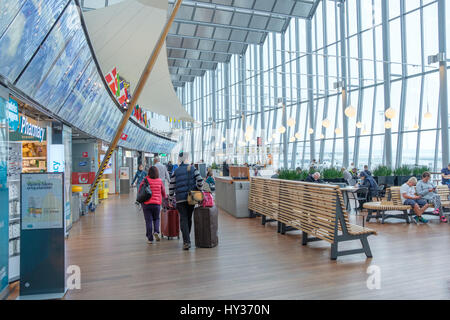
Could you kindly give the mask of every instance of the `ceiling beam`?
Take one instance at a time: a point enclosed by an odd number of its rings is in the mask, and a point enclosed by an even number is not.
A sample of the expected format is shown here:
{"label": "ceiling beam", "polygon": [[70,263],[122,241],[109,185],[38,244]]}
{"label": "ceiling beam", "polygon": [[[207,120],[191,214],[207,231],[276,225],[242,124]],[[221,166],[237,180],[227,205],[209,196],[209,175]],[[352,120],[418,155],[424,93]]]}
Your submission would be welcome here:
{"label": "ceiling beam", "polygon": [[[219,4],[211,3],[200,2],[196,1],[184,0],[182,6],[190,7],[211,9],[215,10],[219,10],[238,13],[245,14],[260,16],[271,18],[285,19],[296,18],[306,18],[308,17],[297,16],[290,14],[279,13],[275,13],[270,11],[251,8],[240,7],[235,5],[231,6]],[[299,2],[307,4],[313,6],[315,3],[315,1],[300,0],[294,2]],[[169,4],[172,4],[176,1],[172,0],[169,0]]]}
{"label": "ceiling beam", "polygon": [[222,62],[214,60],[196,59],[183,58],[173,57],[168,56],[168,60],[175,60],[191,62],[191,61],[194,62],[211,63],[222,63]]}
{"label": "ceiling beam", "polygon": [[[205,50],[194,48],[190,48],[174,47],[166,46],[167,49],[172,50],[182,50],[186,51],[188,50],[197,51],[203,53],[220,54],[227,55],[238,54],[242,54],[242,52],[231,52],[221,51]],[[218,62],[222,62],[220,61],[215,61]]]}
{"label": "ceiling beam", "polygon": [[220,42],[227,43],[246,44],[262,44],[259,42],[250,42],[233,40],[223,39],[211,38],[195,36],[189,36],[177,34],[169,34],[169,37],[183,38],[197,40],[202,40]]}
{"label": "ceiling beam", "polygon": [[210,27],[215,27],[227,29],[231,29],[241,31],[252,32],[261,33],[265,34],[269,32],[280,32],[280,30],[268,30],[255,28],[247,27],[243,27],[231,25],[221,24],[210,22],[206,22],[181,19],[176,18],[174,21],[178,23],[194,25],[198,25]]}

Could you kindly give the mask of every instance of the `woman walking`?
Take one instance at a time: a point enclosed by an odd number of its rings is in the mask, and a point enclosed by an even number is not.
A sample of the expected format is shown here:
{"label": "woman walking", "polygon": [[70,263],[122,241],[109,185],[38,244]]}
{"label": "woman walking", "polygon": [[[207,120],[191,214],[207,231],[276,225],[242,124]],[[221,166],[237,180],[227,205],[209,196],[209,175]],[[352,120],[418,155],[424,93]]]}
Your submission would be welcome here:
{"label": "woman walking", "polygon": [[[152,192],[152,195],[150,199],[142,204],[142,207],[146,224],[146,235],[149,243],[153,243],[153,240],[160,241],[160,211],[163,198],[166,198],[166,194],[164,185],[162,181],[159,177],[158,169],[153,165],[149,170],[148,176],[145,178],[148,182],[149,185]],[[143,186],[145,181],[144,180],[140,185],[139,189]]]}

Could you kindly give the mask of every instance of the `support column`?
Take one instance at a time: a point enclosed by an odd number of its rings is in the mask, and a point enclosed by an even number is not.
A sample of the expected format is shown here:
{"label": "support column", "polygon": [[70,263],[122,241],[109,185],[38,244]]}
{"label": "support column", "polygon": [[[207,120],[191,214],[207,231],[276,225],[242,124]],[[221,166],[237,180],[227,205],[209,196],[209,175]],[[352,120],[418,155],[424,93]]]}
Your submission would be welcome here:
{"label": "support column", "polygon": [[205,76],[204,76],[200,78],[200,103],[201,123],[201,159],[198,160],[204,160],[205,144],[205,106],[204,102],[205,88],[204,89],[205,83]]}
{"label": "support column", "polygon": [[345,114],[345,110],[347,107],[347,65],[346,40],[345,17],[345,9],[344,0],[339,4],[340,12],[340,31],[341,53],[342,91],[342,108],[343,130],[343,166],[348,168],[349,162],[349,154],[348,131],[348,120]]}
{"label": "support column", "polygon": [[[362,120],[364,101],[364,95],[363,91],[364,83],[363,79],[364,77],[363,61],[362,40],[362,33],[361,35],[362,27],[362,19],[361,2],[356,0],[357,12],[357,28],[358,50],[358,70],[359,80],[358,87],[359,85],[358,94],[357,119],[355,120],[360,123]],[[353,161],[356,167],[358,167],[359,158],[359,154],[361,134],[361,129],[356,127],[355,132],[355,139],[353,157]]]}
{"label": "support column", "polygon": [[399,117],[398,136],[397,140],[396,163],[396,168],[400,167],[402,164],[403,142],[403,136],[406,107],[407,86],[408,82],[407,78],[408,74],[407,63],[406,25],[405,10],[405,0],[400,0],[400,16],[401,38],[402,64],[402,87],[401,96]]}
{"label": "support column", "polygon": [[[195,154],[194,149],[194,134],[195,136],[194,122],[192,122],[191,125],[191,160],[193,163]],[[190,85],[190,94],[191,102],[190,100],[191,110],[191,116],[194,117],[194,84],[193,81]]]}
{"label": "support column", "polygon": [[309,124],[310,128],[314,129],[314,133],[305,138],[305,144],[309,137],[310,145],[310,161],[312,162],[313,159],[315,159],[315,135],[317,130],[314,126],[315,115],[314,104],[314,96],[313,92],[314,88],[313,66],[312,49],[312,20],[306,20],[306,32],[307,70],[307,77],[308,81],[307,85],[308,95],[308,104]]}
{"label": "support column", "polygon": [[[322,7],[322,18],[323,40],[323,48],[324,54],[323,58],[324,68],[324,85],[325,93],[323,115],[322,120],[328,119],[329,97],[328,99],[329,93],[329,79],[328,58],[329,60],[328,53],[328,48],[327,43],[328,45],[327,22],[328,24],[327,17],[327,0],[323,0]],[[325,139],[320,139],[320,149],[319,158],[322,162],[324,160]],[[317,125],[321,127],[321,132],[326,139],[326,134],[327,128],[323,127],[321,123]]]}
{"label": "support column", "polygon": [[212,93],[211,94],[211,100],[212,126],[211,144],[209,144],[213,146],[212,151],[213,149],[213,162],[216,163],[216,151],[217,147],[216,145],[220,138],[221,137],[216,137],[218,136],[217,127],[217,106],[216,83],[217,79],[216,70],[212,70],[210,76]]}
{"label": "support column", "polygon": [[440,81],[440,99],[441,127],[442,149],[442,167],[446,167],[449,162],[449,146],[448,113],[448,91],[447,66],[446,53],[447,49],[446,38],[446,0],[438,0],[438,14],[439,36],[439,51],[441,58],[439,63]]}
{"label": "support column", "polygon": [[[230,142],[230,128],[231,130],[230,121],[230,116],[231,118],[230,109],[230,79],[229,75],[230,69],[230,65],[231,64],[227,63],[224,66],[224,101],[225,107],[224,105],[225,115],[224,136],[226,140],[225,147],[223,150],[223,153],[226,153],[226,151]],[[222,146],[223,148],[223,143]]]}
{"label": "support column", "polygon": [[281,56],[282,78],[282,100],[283,106],[282,121],[282,125],[286,128],[286,132],[282,136],[283,140],[283,168],[288,169],[288,137],[287,114],[287,107],[286,74],[286,68],[285,45],[285,38],[286,34],[284,32],[281,36]]}
{"label": "support column", "polygon": [[[296,100],[296,114],[295,118],[296,122],[294,135],[299,132],[300,126],[300,117],[301,103],[300,105],[301,97],[301,78],[300,74],[301,70],[300,65],[300,59],[297,59],[296,64],[296,85],[297,89]],[[297,151],[298,143],[297,138],[293,144],[292,151],[292,160],[291,167],[294,168],[296,167],[297,157]],[[295,37],[296,58],[301,55],[300,50],[300,41],[299,37]],[[297,17],[295,20],[295,31],[298,36],[300,33],[299,19]]]}
{"label": "support column", "polygon": [[[383,49],[383,58],[384,88],[384,92],[385,110],[390,109],[391,99],[391,77],[390,38],[389,13],[389,5],[388,0],[382,0],[382,27]],[[391,129],[385,129],[384,154],[384,164],[387,166],[392,168],[392,142]],[[385,120],[389,120],[386,117]]]}

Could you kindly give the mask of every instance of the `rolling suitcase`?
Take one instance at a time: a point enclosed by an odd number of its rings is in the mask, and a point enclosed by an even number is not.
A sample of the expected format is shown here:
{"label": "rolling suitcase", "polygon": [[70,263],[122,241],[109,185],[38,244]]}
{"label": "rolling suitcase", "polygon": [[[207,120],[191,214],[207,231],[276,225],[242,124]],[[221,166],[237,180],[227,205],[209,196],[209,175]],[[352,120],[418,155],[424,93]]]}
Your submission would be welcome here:
{"label": "rolling suitcase", "polygon": [[218,245],[218,211],[217,207],[204,207],[200,206],[194,209],[194,215],[195,237],[195,243],[196,247],[203,248],[212,248]]}
{"label": "rolling suitcase", "polygon": [[176,237],[179,239],[180,223],[179,214],[177,210],[175,209],[163,209],[161,216],[161,231],[163,238],[164,236],[170,239]]}

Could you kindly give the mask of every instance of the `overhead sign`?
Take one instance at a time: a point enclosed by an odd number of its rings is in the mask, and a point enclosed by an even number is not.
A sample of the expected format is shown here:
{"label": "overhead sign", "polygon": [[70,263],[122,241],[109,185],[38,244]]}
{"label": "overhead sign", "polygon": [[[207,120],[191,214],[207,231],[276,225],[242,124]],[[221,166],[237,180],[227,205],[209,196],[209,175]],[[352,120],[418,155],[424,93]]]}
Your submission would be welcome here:
{"label": "overhead sign", "polygon": [[19,117],[18,104],[14,99],[10,98],[6,105],[6,108],[8,112],[8,116],[9,126],[10,130],[15,131],[18,129],[19,125]]}
{"label": "overhead sign", "polygon": [[60,144],[62,145],[50,145],[49,151],[48,164],[48,171],[51,172],[65,172],[65,152],[64,145]]}
{"label": "overhead sign", "polygon": [[26,116],[22,116],[21,118],[20,133],[26,135],[31,136],[38,139],[41,143],[44,139],[45,131],[46,129],[30,123],[29,121],[28,123],[28,119]]}
{"label": "overhead sign", "polygon": [[83,158],[88,158],[88,152],[83,152],[82,155]]}

